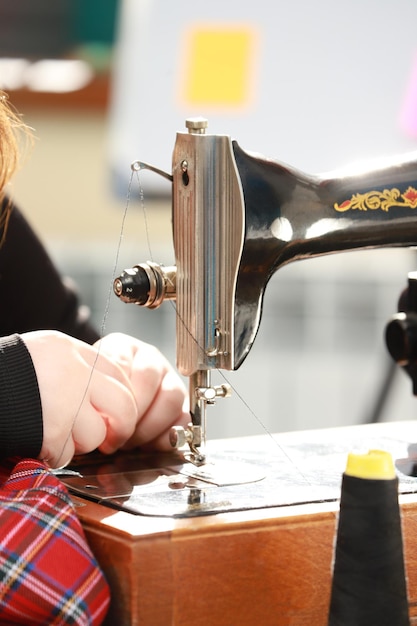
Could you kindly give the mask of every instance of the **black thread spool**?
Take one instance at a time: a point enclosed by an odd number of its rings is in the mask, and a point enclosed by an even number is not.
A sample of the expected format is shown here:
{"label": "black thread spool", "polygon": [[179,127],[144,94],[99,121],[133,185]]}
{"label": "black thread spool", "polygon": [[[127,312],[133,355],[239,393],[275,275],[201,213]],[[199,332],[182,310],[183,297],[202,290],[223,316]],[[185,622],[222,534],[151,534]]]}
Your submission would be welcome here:
{"label": "black thread spool", "polygon": [[398,499],[398,482],[391,454],[374,450],[364,455],[349,455],[346,470],[343,476],[330,605],[328,626],[410,626],[403,549],[401,521]]}

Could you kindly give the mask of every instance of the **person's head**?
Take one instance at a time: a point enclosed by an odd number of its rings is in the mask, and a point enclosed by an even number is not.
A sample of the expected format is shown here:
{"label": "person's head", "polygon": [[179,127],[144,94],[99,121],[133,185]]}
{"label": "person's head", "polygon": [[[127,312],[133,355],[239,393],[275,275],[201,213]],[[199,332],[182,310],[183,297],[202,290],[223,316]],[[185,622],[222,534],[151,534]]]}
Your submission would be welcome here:
{"label": "person's head", "polygon": [[18,166],[21,143],[19,137],[20,132],[23,131],[23,135],[27,137],[27,128],[20,117],[10,105],[7,95],[0,91],[0,245],[4,238],[9,212],[7,203],[6,206],[2,201],[5,194],[6,185],[7,185]]}
{"label": "person's head", "polygon": [[21,119],[10,106],[8,98],[6,94],[0,92],[0,193],[4,194],[4,189],[17,167],[19,150],[18,146],[17,129],[23,126]]}

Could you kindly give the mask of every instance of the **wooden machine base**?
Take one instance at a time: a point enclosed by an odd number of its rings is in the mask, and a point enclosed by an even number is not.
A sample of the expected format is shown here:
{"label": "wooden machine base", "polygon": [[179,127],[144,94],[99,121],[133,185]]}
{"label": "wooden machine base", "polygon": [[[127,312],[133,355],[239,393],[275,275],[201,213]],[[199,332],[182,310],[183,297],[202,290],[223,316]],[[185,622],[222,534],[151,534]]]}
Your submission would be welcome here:
{"label": "wooden machine base", "polygon": [[[241,509],[234,504],[233,495],[223,502],[221,497],[208,495],[215,503],[214,512],[198,510],[196,515],[145,515],[115,508],[77,495],[73,496],[89,542],[109,581],[112,592],[112,604],[105,624],[123,626],[287,626],[326,626],[331,586],[331,575],[341,478],[348,452],[364,452],[377,448],[390,451],[397,465],[400,481],[400,498],[411,623],[417,625],[417,480],[414,476],[414,451],[417,440],[417,423],[404,422],[281,434],[272,437],[253,437],[211,442],[212,449],[252,460],[260,453],[265,467],[271,466],[271,475],[255,484],[242,486],[242,493],[253,494],[254,508],[247,507],[247,497]],[[106,459],[104,468],[95,468],[96,475],[111,473],[111,463]],[[263,499],[257,500],[255,495],[263,490]],[[64,480],[72,490],[72,479]],[[279,455],[279,464],[271,461]],[[283,469],[287,463],[289,471]]]}

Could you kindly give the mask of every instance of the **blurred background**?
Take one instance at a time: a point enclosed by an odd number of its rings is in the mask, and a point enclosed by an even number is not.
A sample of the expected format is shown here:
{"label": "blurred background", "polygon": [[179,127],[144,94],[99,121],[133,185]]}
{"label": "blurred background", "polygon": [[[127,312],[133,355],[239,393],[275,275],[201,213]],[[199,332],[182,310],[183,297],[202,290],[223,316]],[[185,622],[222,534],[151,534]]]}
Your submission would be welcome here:
{"label": "blurred background", "polygon": [[[119,302],[111,293],[112,277],[122,269],[150,259],[170,265],[174,260],[171,235],[169,183],[148,172],[141,176],[142,194],[136,178],[130,187],[130,163],[137,158],[169,171],[176,131],[184,129],[184,119],[195,114],[208,118],[210,132],[232,135],[244,149],[259,152],[310,173],[334,170],[354,161],[415,150],[417,146],[417,4],[411,0],[345,0],[335,3],[329,0],[283,2],[220,0],[169,3],[157,0],[0,0],[0,84],[37,135],[34,147],[13,182],[13,194],[64,274],[72,276],[78,283],[82,299],[90,306],[95,324],[105,332],[124,331],[155,344],[175,362],[175,311],[168,303],[153,312]],[[415,419],[417,400],[412,396],[411,383],[402,372],[392,374],[383,338],[386,321],[394,312],[409,271],[416,269],[416,253],[412,250],[378,250],[337,255],[296,263],[277,272],[268,286],[260,332],[250,355],[239,371],[225,374],[236,390],[232,398],[220,401],[209,413],[209,437],[220,437],[355,424],[369,421]]]}

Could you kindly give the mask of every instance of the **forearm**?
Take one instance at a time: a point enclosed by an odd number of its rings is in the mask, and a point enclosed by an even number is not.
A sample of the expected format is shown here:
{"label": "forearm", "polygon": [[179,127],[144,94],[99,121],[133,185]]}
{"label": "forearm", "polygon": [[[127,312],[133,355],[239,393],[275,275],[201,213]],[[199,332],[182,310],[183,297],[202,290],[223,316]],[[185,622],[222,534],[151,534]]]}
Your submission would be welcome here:
{"label": "forearm", "polygon": [[0,338],[0,459],[12,456],[24,456],[36,458],[39,454],[42,446],[43,432],[42,409],[36,374],[33,365],[30,355],[22,339],[17,334]]}

